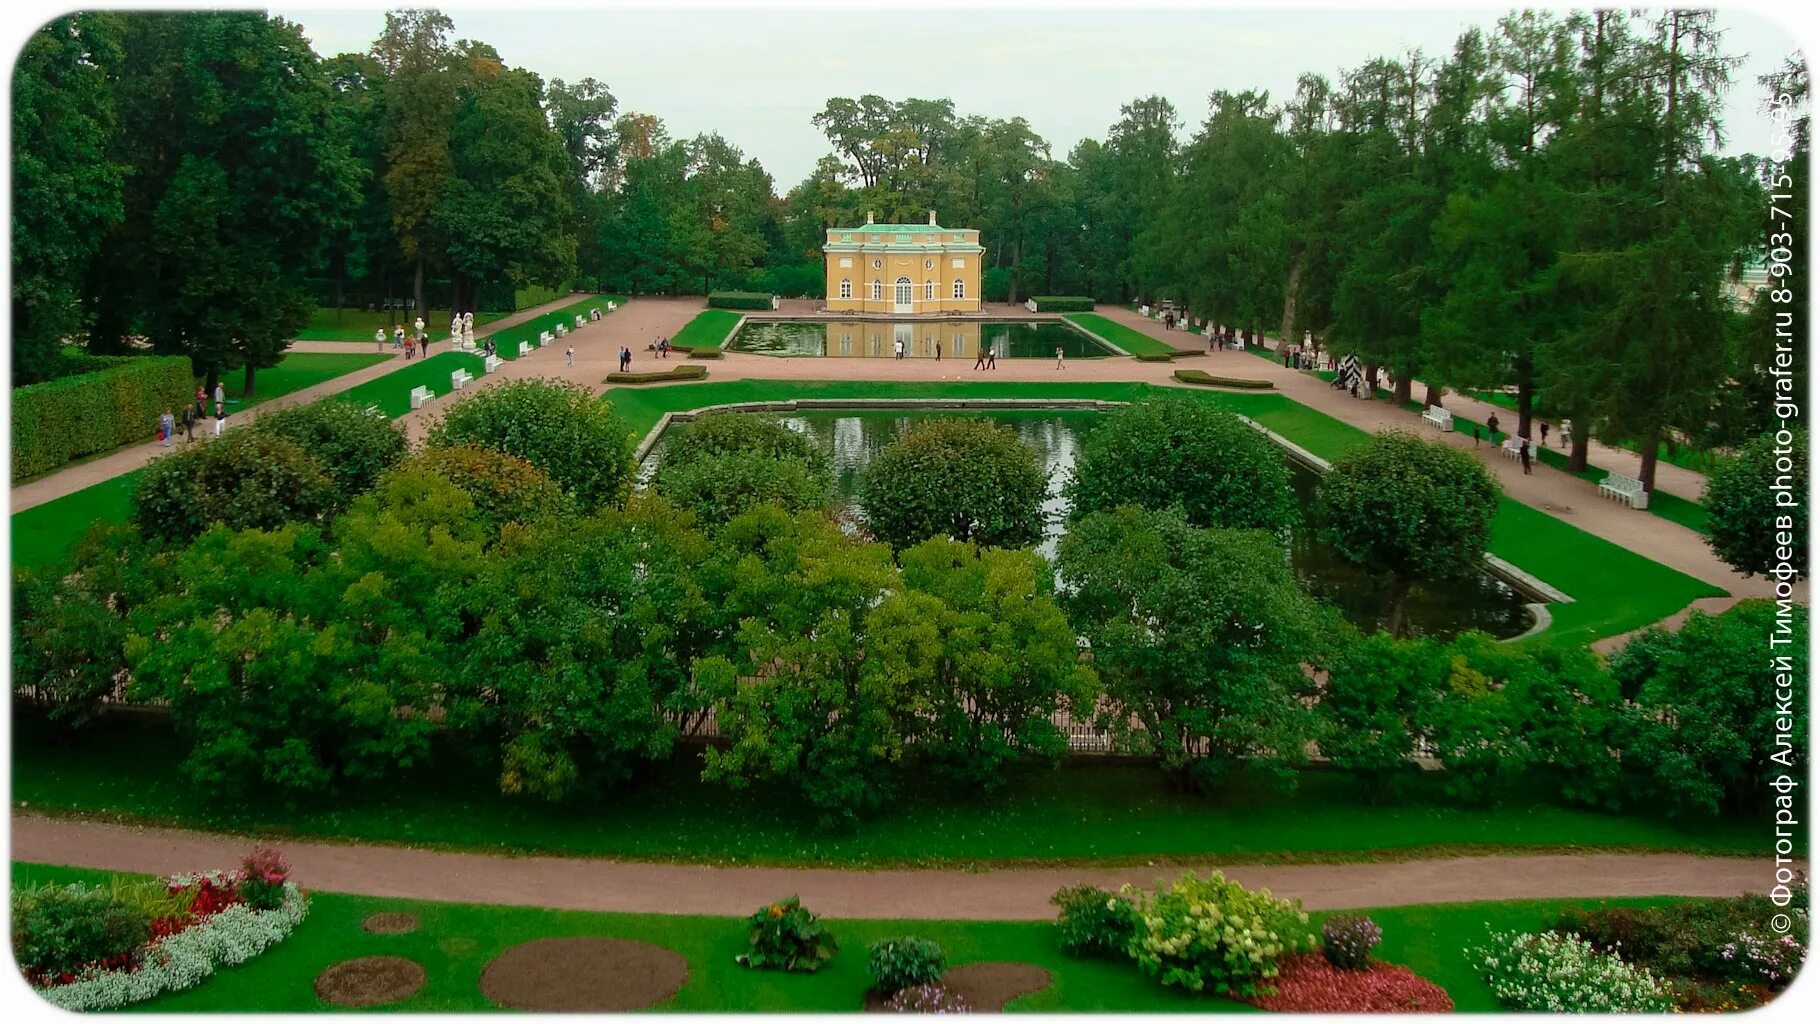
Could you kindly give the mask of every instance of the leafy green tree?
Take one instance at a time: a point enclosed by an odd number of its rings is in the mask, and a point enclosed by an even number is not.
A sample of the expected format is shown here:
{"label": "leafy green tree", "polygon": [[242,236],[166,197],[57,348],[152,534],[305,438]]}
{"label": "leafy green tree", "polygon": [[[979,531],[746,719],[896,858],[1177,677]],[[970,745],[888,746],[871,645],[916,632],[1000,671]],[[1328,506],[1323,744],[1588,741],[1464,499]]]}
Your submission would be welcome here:
{"label": "leafy green tree", "polygon": [[424,275],[446,246],[437,212],[453,173],[450,142],[459,84],[453,70],[457,59],[448,38],[454,27],[451,18],[436,9],[387,11],[384,30],[370,50],[385,76],[378,97],[376,121],[385,159],[381,176],[390,203],[392,231],[399,249],[412,268],[415,308],[427,310]]}
{"label": "leafy green tree", "polygon": [[1184,399],[1157,399],[1136,403],[1107,414],[1082,441],[1068,490],[1075,518],[1129,503],[1152,509],[1179,508],[1191,526],[1265,530],[1281,536],[1299,517],[1283,453],[1274,443],[1233,415],[1201,402]]}
{"label": "leafy green tree", "polygon": [[1407,599],[1414,583],[1457,579],[1480,570],[1501,493],[1482,465],[1467,452],[1406,433],[1385,432],[1339,459],[1321,481],[1314,517],[1319,537],[1344,560],[1368,572],[1392,575],[1394,580],[1385,629],[1398,636],[1404,627]]}
{"label": "leafy green tree", "polygon": [[235,430],[207,444],[175,451],[154,460],[143,469],[133,493],[132,521],[144,535],[174,540],[191,540],[217,523],[232,529],[273,529],[290,522],[315,522],[330,514],[341,502],[336,487],[321,463],[295,442],[264,430]]}
{"label": "leafy green tree", "polygon": [[721,413],[708,415],[678,429],[665,447],[655,481],[658,491],[675,503],[694,512],[699,523],[717,527],[757,504],[773,503],[791,512],[830,508],[833,498],[833,480],[827,457],[808,436],[772,419],[740,413]]}
{"label": "leafy green tree", "polygon": [[1019,547],[1033,544],[1042,537],[1044,523],[1042,505],[1048,485],[1036,453],[1004,426],[977,419],[933,419],[916,423],[874,457],[864,476],[861,497],[867,523],[874,535],[900,550],[929,537],[945,536],[986,546]]}
{"label": "leafy green tree", "polygon": [[467,445],[447,447],[428,446],[401,466],[406,472],[428,472],[461,488],[473,502],[477,515],[491,530],[498,531],[507,524],[530,524],[542,519],[566,514],[572,511],[572,500],[547,475],[525,460],[490,449]]}
{"label": "leafy green tree", "polygon": [[[877,644],[890,644],[899,633],[920,637],[919,628],[933,617],[941,649],[925,696],[931,717],[917,730],[916,752],[971,789],[1002,786],[1006,765],[1030,756],[1055,761],[1067,753],[1067,738],[1051,719],[1063,710],[1084,721],[1095,713],[1100,684],[1091,669],[1083,664],[1076,637],[1050,591],[1051,572],[1047,561],[1032,551],[988,549],[944,538],[933,538],[904,550],[900,556],[904,586],[938,600],[939,605],[906,602],[882,605],[871,624]],[[921,617],[920,621],[892,622],[897,613]]]}
{"label": "leafy green tree", "polygon": [[1153,756],[1181,787],[1207,787],[1242,772],[1267,783],[1289,785],[1317,725],[1304,698],[1313,690],[1302,664],[1319,661],[1342,624],[1334,613],[1317,605],[1297,586],[1278,539],[1262,531],[1194,528],[1175,510],[1152,511],[1126,506],[1082,518],[1061,540],[1056,567],[1065,585],[1060,602],[1087,643],[1109,699],[1108,725],[1124,744]]}
{"label": "leafy green tree", "polygon": [[368,414],[362,406],[342,399],[332,398],[288,408],[259,418],[252,429],[292,441],[321,465],[334,485],[340,507],[372,486],[379,475],[403,458],[408,448],[403,432],[386,419]]}
{"label": "leafy green tree", "polygon": [[[825,517],[809,512],[793,517],[772,506],[760,506],[732,520],[716,537],[715,590],[727,620],[738,626],[726,655],[702,658],[693,663],[698,684],[713,702],[715,719],[725,744],[705,751],[703,778],[737,788],[770,781],[794,789],[825,823],[849,822],[884,803],[894,790],[919,702],[942,650],[933,616],[938,599],[903,590],[888,546],[850,538]],[[875,622],[892,622],[890,635],[877,634]]]}
{"label": "leafy green tree", "polygon": [[122,190],[125,167],[115,159],[113,141],[118,128],[109,76],[119,72],[121,15],[108,12],[79,12],[51,20],[31,35],[19,53],[13,77],[12,110],[13,172],[12,366],[15,386],[56,377],[62,343],[77,338],[86,327],[86,312],[80,301],[83,281],[107,231],[123,219]]}
{"label": "leafy green tree", "polygon": [[1710,476],[1702,502],[1708,511],[1710,528],[1709,545],[1720,558],[1741,573],[1769,575],[1780,563],[1787,562],[1801,577],[1807,573],[1808,501],[1808,433],[1801,429],[1790,433],[1787,445],[1779,443],[1775,434],[1764,434],[1743,446],[1735,458],[1727,461]]}
{"label": "leafy green tree", "polygon": [[1718,617],[1695,611],[1674,634],[1653,628],[1637,637],[1613,658],[1611,669],[1622,689],[1637,696],[1625,713],[1626,734],[1620,748],[1634,780],[1651,797],[1679,810],[1703,813],[1761,805],[1769,791],[1766,783],[1782,775],[1799,780],[1806,775],[1809,731],[1808,624],[1804,614],[1779,619],[1775,602],[1743,601]]}
{"label": "leafy green tree", "polygon": [[501,553],[459,596],[459,618],[474,625],[454,648],[448,705],[449,721],[476,744],[484,761],[497,766],[501,791],[554,799],[625,780],[639,763],[665,759],[686,723],[699,724],[708,702],[696,693],[687,666],[708,649],[710,603],[696,580],[696,570],[708,554],[707,542],[662,506],[637,505],[626,511],[608,509],[586,519],[545,522],[503,545]]}
{"label": "leafy green tree", "polygon": [[583,387],[547,380],[533,379],[504,382],[454,404],[428,431],[429,444],[440,447],[468,444],[519,457],[537,467],[586,507],[622,503],[633,479],[632,440],[629,430],[606,403],[596,401]]}
{"label": "leafy green tree", "polygon": [[1329,674],[1320,689],[1321,751],[1338,768],[1357,776],[1374,799],[1392,794],[1399,779],[1413,772],[1417,739],[1434,719],[1435,706],[1450,671],[1445,652],[1440,644],[1425,638],[1399,639],[1379,630],[1341,645],[1327,666]]}

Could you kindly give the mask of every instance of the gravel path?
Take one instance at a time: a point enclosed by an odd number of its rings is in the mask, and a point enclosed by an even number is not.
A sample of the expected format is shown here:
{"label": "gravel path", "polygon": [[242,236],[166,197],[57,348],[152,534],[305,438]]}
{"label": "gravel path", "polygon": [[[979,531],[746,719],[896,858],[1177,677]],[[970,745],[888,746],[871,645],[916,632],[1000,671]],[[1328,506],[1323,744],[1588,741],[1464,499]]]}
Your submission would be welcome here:
{"label": "gravel path", "polygon": [[[455,900],[579,910],[744,916],[768,901],[794,893],[818,912],[832,917],[890,919],[1042,920],[1053,918],[1048,896],[1064,886],[1086,882],[1111,888],[1127,882],[1147,886],[1185,870],[1177,867],[1023,868],[988,870],[862,870],[717,867],[536,856],[512,857],[364,845],[279,840],[301,884],[320,890],[412,899]],[[1309,909],[1340,909],[1479,900],[1677,895],[1718,897],[1767,888],[1772,868],[1766,860],[1665,855],[1589,855],[1483,856],[1339,865],[1239,865],[1225,870],[1235,881],[1301,899]],[[14,860],[147,873],[166,873],[233,864],[253,841],[247,838],[15,813],[11,823]]]}

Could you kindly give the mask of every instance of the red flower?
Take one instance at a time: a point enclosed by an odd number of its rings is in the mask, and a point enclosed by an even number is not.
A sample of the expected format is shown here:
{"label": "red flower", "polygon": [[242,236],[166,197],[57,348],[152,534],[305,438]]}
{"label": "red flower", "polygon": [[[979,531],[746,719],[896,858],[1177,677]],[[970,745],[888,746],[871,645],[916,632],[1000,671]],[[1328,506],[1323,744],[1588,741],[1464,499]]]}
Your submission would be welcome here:
{"label": "red flower", "polygon": [[1271,1011],[1355,1013],[1395,1012],[1432,1013],[1453,1011],[1454,1005],[1443,989],[1405,967],[1373,961],[1366,970],[1343,970],[1330,965],[1320,954],[1302,954],[1281,958],[1279,976],[1274,979],[1275,995],[1258,995],[1243,1001]]}

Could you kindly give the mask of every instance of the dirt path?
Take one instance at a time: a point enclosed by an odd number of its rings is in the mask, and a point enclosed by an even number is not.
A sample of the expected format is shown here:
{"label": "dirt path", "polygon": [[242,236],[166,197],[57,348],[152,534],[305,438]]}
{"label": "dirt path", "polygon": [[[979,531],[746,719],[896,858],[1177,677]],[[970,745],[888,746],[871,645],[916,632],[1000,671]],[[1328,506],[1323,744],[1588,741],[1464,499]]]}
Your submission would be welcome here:
{"label": "dirt path", "polygon": [[[168,450],[155,440],[115,451],[109,455],[71,467],[11,489],[11,513],[17,513],[135,470]],[[267,413],[301,405],[343,392],[394,371],[403,360],[402,350],[392,350],[389,345],[384,350],[387,360],[262,403],[248,410],[230,415],[227,422],[230,429]],[[584,296],[572,294],[487,324],[476,332],[477,339],[580,300]],[[287,351],[298,353],[369,354],[363,343],[311,341],[294,341]],[[435,351],[446,351],[446,343],[437,347]],[[150,424],[147,431],[155,431],[155,424]]]}
{"label": "dirt path", "polygon": [[[511,857],[420,850],[389,846],[280,841],[301,885],[328,891],[429,900],[461,900],[563,909],[742,916],[765,902],[794,893],[819,912],[832,917],[894,919],[1043,920],[1054,916],[1047,898],[1061,887],[1085,882],[1113,889],[1126,882],[1146,886],[1181,873],[1181,868],[1011,868],[985,871],[791,869],[678,865],[535,856]],[[1672,895],[1717,897],[1765,889],[1771,865],[1755,859],[1657,855],[1588,855],[1466,857],[1390,863],[1231,867],[1225,873],[1246,885],[1301,899],[1309,909],[1339,909],[1478,900]],[[148,873],[167,873],[234,864],[252,843],[251,838],[48,818],[16,812],[11,822],[14,860]]]}

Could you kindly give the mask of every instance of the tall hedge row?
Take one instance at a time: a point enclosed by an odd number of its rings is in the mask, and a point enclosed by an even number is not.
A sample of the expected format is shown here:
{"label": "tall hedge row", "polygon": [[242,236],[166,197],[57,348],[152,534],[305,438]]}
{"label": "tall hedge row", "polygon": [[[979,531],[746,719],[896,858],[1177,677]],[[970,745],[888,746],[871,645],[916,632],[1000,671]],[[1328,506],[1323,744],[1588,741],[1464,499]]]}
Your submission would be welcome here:
{"label": "tall hedge row", "polygon": [[1031,296],[1037,312],[1087,312],[1095,309],[1095,300],[1090,296]]}
{"label": "tall hedge row", "polygon": [[167,409],[178,415],[192,397],[195,384],[188,356],[136,357],[126,364],[13,389],[12,396],[13,482],[54,470],[76,459],[155,437],[160,414]]}
{"label": "tall hedge row", "polygon": [[709,295],[708,304],[711,308],[770,311],[772,305],[772,295],[758,292],[718,291]]}

